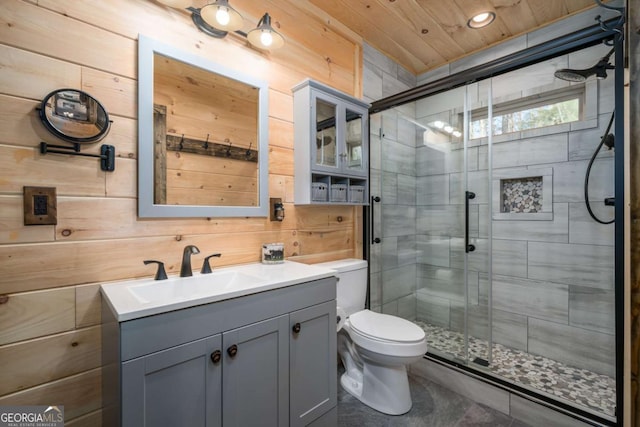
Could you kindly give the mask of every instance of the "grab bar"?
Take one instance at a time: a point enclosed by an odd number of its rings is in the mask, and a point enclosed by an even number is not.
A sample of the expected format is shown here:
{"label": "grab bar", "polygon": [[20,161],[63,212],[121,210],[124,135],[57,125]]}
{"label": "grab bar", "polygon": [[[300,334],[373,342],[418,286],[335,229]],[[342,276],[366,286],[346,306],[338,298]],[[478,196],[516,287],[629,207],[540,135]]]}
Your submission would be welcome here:
{"label": "grab bar", "polygon": [[475,199],[475,193],[469,191],[465,191],[465,252],[467,253],[475,251],[475,245],[469,243],[469,200]]}

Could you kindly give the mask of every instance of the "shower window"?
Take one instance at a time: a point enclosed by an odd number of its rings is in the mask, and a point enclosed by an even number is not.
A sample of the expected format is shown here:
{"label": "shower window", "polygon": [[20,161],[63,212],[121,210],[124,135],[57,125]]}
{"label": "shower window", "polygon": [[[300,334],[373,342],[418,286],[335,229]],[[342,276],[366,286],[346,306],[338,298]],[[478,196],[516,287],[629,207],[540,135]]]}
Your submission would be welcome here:
{"label": "shower window", "polygon": [[[493,109],[493,135],[500,135],[568,123],[575,122],[582,119],[582,112],[585,96],[585,85],[579,85],[564,89],[551,91],[497,104]],[[471,120],[469,125],[470,139],[487,137],[488,108],[480,108],[471,112]]]}

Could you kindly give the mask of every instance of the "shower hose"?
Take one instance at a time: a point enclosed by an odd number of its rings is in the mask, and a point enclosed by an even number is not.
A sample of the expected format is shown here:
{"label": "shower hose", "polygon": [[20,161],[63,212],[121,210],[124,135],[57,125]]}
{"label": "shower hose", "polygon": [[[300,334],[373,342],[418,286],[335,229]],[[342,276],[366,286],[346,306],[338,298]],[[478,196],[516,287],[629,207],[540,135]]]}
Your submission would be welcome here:
{"label": "shower hose", "polygon": [[597,222],[601,224],[610,224],[614,222],[615,218],[608,221],[604,221],[598,218],[594,213],[591,208],[589,199],[588,188],[589,179],[591,168],[594,162],[596,157],[607,139],[613,122],[614,121],[615,111],[612,114],[606,130],[598,146],[594,152],[591,158],[587,167],[584,183],[584,191],[585,201],[586,207],[591,217]]}

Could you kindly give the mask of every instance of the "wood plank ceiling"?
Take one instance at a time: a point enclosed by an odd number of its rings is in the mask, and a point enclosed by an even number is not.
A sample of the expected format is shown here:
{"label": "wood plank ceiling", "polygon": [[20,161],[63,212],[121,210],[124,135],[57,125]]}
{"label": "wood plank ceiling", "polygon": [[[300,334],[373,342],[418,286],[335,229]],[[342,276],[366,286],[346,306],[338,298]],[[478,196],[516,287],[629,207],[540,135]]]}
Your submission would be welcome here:
{"label": "wood plank ceiling", "polygon": [[[416,75],[468,55],[505,40],[528,32],[596,5],[594,0],[308,0],[314,5],[339,21],[359,35],[369,44],[394,59]],[[494,11],[497,16],[493,23],[483,29],[470,29],[466,24],[470,17],[482,11]]]}

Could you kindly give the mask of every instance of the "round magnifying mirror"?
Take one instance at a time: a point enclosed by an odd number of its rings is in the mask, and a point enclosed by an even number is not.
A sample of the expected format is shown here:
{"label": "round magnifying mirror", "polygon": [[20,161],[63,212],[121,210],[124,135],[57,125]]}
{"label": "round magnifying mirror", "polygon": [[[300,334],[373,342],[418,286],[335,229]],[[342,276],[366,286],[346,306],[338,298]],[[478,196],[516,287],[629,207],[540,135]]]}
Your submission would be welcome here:
{"label": "round magnifying mirror", "polygon": [[74,143],[94,143],[105,137],[109,130],[110,123],[108,114],[102,105],[94,98],[83,91],[72,89],[59,89],[48,94],[44,99],[39,109],[39,115],[42,122],[47,129],[56,136],[66,141]]}

